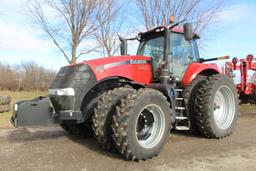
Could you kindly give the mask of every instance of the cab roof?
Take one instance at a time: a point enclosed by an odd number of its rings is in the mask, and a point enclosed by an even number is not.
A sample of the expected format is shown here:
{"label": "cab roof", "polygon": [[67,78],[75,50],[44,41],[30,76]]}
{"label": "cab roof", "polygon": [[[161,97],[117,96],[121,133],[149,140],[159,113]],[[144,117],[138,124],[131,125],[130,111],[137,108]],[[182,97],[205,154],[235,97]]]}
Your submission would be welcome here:
{"label": "cab roof", "polygon": [[[168,27],[165,26],[161,26],[153,28],[148,31],[139,33],[139,35],[143,37],[146,36],[147,36],[153,33],[157,33],[155,32],[159,33],[163,31]],[[172,28],[171,31],[177,33],[184,34],[184,32],[183,28],[179,27],[174,27],[176,28]],[[194,35],[195,39],[199,39],[200,38],[198,34],[194,33]]]}

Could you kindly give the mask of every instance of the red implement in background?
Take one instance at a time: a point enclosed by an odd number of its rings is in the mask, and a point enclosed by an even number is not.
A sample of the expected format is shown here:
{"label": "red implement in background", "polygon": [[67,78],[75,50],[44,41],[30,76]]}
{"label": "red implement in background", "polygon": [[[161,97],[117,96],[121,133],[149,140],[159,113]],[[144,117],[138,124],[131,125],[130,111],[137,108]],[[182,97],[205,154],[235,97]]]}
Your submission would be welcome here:
{"label": "red implement in background", "polygon": [[240,60],[237,58],[236,57],[232,59],[232,62],[226,62],[225,67],[225,74],[231,77],[235,77],[234,71],[240,71],[240,82],[236,85],[241,103],[247,103],[256,104],[256,83],[254,82],[250,82],[248,73],[250,72],[248,71],[256,71],[256,62],[254,62],[255,59],[253,55],[249,55],[244,59],[240,59]]}

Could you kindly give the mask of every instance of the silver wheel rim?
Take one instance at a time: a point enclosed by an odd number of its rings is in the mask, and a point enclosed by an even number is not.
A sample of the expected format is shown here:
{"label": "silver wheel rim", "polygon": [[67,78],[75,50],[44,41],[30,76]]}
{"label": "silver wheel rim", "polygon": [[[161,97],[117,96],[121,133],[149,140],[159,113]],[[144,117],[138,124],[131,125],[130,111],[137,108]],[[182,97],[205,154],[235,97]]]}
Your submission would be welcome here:
{"label": "silver wheel rim", "polygon": [[154,104],[150,104],[143,108],[140,112],[137,118],[135,132],[136,130],[136,136],[139,143],[142,147],[147,148],[152,148],[156,146],[161,140],[164,133],[165,125],[165,119],[164,114],[161,108],[158,106]]}
{"label": "silver wheel rim", "polygon": [[234,95],[232,91],[228,86],[224,85],[217,90],[214,100],[214,119],[217,126],[222,130],[228,129],[232,123],[235,115],[235,100]]}

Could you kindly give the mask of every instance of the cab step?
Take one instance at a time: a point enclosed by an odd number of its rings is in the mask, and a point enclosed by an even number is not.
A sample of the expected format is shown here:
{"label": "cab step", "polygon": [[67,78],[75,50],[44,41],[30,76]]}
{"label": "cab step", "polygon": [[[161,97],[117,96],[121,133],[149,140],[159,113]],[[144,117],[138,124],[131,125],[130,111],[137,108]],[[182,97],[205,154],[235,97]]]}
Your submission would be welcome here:
{"label": "cab step", "polygon": [[176,128],[175,126],[176,130],[185,131],[191,130],[188,128],[190,127],[184,126],[176,126]]}
{"label": "cab step", "polygon": [[183,107],[175,107],[176,110],[185,110],[187,108]]}
{"label": "cab step", "polygon": [[189,118],[182,116],[177,116],[176,119],[179,120],[187,120]]}

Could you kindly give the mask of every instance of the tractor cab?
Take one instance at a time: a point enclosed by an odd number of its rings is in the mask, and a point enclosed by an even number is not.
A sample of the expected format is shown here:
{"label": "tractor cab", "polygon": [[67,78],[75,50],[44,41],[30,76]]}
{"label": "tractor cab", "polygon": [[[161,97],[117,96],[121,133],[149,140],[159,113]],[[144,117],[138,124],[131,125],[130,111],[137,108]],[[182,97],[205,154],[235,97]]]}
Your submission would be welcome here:
{"label": "tractor cab", "polygon": [[121,44],[121,55],[127,55],[127,40],[138,40],[140,43],[137,52],[137,56],[146,56],[152,58],[152,65],[153,71],[152,73],[154,81],[167,82],[170,77],[179,82],[183,82],[182,81],[188,68],[192,62],[203,62],[199,55],[198,47],[196,41],[200,37],[193,33],[192,25],[189,23],[185,23],[182,28],[176,26],[178,26],[185,21],[178,22],[175,25],[173,21],[170,21],[170,26],[162,26],[154,28],[146,32],[139,33],[138,37],[130,39],[126,39],[119,37]]}
{"label": "tractor cab", "polygon": [[[187,41],[185,38],[183,29],[175,28],[168,32],[168,47],[167,48],[169,52],[167,52],[168,64],[168,69],[170,73],[180,80],[183,76],[190,63],[199,61],[199,54],[197,45],[196,41],[199,37],[195,33],[192,40]],[[138,48],[137,55],[142,56],[148,56],[152,58],[153,75],[154,79],[159,78],[159,70],[164,62],[165,44],[165,27],[159,27],[154,29],[147,32],[141,33],[139,35],[139,39],[140,43]]]}

